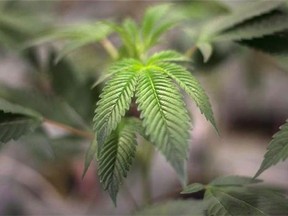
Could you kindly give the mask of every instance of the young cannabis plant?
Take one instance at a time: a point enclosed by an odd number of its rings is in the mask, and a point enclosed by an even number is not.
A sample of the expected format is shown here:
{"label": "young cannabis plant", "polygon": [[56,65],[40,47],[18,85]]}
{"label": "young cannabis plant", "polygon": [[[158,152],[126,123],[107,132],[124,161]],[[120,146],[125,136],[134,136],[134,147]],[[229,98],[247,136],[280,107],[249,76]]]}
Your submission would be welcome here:
{"label": "young cannabis plant", "polygon": [[126,175],[128,169],[132,159],[135,154],[135,147],[136,143],[135,130],[127,129],[127,127],[134,128],[133,123],[126,125],[121,120],[125,113],[129,108],[133,97],[136,96],[136,103],[140,112],[140,118],[143,120],[142,125],[145,130],[145,135],[167,159],[176,171],[184,185],[186,180],[185,163],[187,158],[190,123],[190,119],[181,94],[179,87],[192,97],[206,117],[215,126],[213,115],[208,98],[199,83],[190,72],[180,65],[174,62],[185,59],[182,55],[172,51],[162,51],[151,56],[146,61],[142,61],[135,59],[124,59],[115,64],[111,67],[110,72],[114,74],[111,79],[106,83],[95,111],[94,126],[98,146],[99,174],[102,181],[113,199],[115,198],[121,178]]}
{"label": "young cannabis plant", "polygon": [[[122,178],[126,176],[136,152],[136,133],[140,134],[154,145],[166,158],[178,174],[184,185],[186,181],[186,163],[188,151],[188,143],[190,124],[190,119],[179,87],[185,91],[196,103],[209,121],[216,127],[211,107],[207,96],[199,83],[190,72],[176,62],[188,60],[184,56],[174,51],[168,50],[149,55],[149,49],[157,43],[160,36],[175,24],[175,20],[162,19],[170,6],[166,5],[149,9],[144,16],[142,24],[138,26],[133,20],[128,19],[124,21],[122,25],[107,22],[107,25],[117,32],[122,42],[118,61],[110,67],[108,75],[110,79],[105,85],[98,101],[94,119],[95,142],[91,145],[90,149],[97,149],[98,171],[101,181],[115,203],[116,197]],[[133,118],[123,118],[130,107],[133,98],[135,98],[141,120]],[[93,150],[87,150],[86,168],[90,163]]]}

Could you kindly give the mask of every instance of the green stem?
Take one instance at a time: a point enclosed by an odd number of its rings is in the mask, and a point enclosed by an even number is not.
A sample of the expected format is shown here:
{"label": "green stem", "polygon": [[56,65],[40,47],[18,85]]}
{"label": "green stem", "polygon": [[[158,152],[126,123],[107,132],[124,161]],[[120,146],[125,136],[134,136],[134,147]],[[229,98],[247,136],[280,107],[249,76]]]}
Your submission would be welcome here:
{"label": "green stem", "polygon": [[119,54],[117,50],[113,44],[106,38],[104,40],[103,38],[100,42],[109,55],[110,55],[113,60],[117,60],[119,58]]}
{"label": "green stem", "polygon": [[143,197],[142,197],[144,205],[148,205],[152,203],[152,195],[151,190],[150,173],[150,169],[144,169],[146,168],[142,169],[142,191]]}
{"label": "green stem", "polygon": [[153,146],[149,143],[145,142],[143,142],[143,148],[141,154],[142,154],[140,160],[141,171],[142,179],[142,195],[143,205],[148,205],[152,203],[152,193],[151,188],[152,190],[150,175],[151,167],[151,163],[153,158],[154,152]]}
{"label": "green stem", "polygon": [[62,129],[72,134],[82,137],[92,140],[94,137],[95,136],[91,133],[87,131],[79,130],[81,129],[74,128],[68,125],[63,124],[59,122],[54,121],[46,118],[44,118],[44,122],[46,123]]}
{"label": "green stem", "polygon": [[191,58],[197,49],[197,46],[194,46],[192,47],[185,52],[185,56],[188,56],[186,57]]}

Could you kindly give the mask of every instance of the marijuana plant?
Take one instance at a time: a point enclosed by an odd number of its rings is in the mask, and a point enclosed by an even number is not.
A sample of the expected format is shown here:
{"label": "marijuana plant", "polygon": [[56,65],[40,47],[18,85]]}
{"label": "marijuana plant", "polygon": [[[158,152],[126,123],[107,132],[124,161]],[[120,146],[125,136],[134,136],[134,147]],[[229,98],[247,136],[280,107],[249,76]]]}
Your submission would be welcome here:
{"label": "marijuana plant", "polygon": [[[92,140],[91,144],[86,154],[84,176],[92,160],[96,158],[98,166],[98,174],[104,189],[108,191],[115,204],[120,185],[127,174],[136,154],[138,141],[137,136],[141,136],[162,153],[177,173],[183,185],[187,185],[186,164],[189,148],[188,144],[191,121],[183,97],[182,91],[191,97],[206,118],[218,132],[212,109],[208,97],[200,83],[186,66],[191,63],[191,54],[196,49],[200,49],[206,63],[213,53],[213,47],[214,43],[233,42],[272,54],[286,54],[288,49],[287,44],[288,14],[285,2],[279,1],[260,1],[243,7],[203,25],[192,28],[188,23],[189,17],[179,13],[180,8],[167,4],[149,8],[145,13],[141,22],[137,23],[131,19],[126,19],[120,24],[110,20],[105,20],[78,25],[51,29],[42,36],[25,44],[25,47],[37,44],[59,40],[65,40],[63,48],[55,57],[53,53],[54,63],[59,64],[63,63],[63,58],[71,52],[90,43],[99,42],[114,61],[96,82],[94,87],[105,81],[105,83],[97,102],[92,125],[87,133],[71,127],[82,128],[88,126],[71,121],[70,116],[61,116],[61,109],[68,106],[55,98],[51,99],[52,104],[59,107],[62,124],[68,124],[70,129],[79,135]],[[200,204],[196,204],[204,215],[284,215],[288,212],[287,205],[287,199],[279,192],[275,192],[263,187],[257,188],[253,185],[260,182],[256,177],[271,166],[288,157],[288,130],[287,122],[274,137],[270,145],[260,168],[254,178],[232,176],[219,178],[206,185],[196,183],[185,187],[183,193],[192,193],[200,191],[205,191],[204,201]],[[20,93],[1,90],[0,113],[1,117],[0,128],[0,142],[5,143],[12,139],[17,139],[22,135],[33,131],[44,122],[53,123],[54,114],[49,115],[44,108],[38,104],[28,104],[26,100],[16,101],[13,96]],[[164,33],[177,26],[181,28],[186,28],[186,33],[194,42],[194,46],[185,55],[170,49],[160,51],[156,49]],[[61,96],[66,97],[69,105],[73,104],[73,115],[86,112],[73,99],[73,95],[62,89],[56,84],[61,78],[54,74],[56,90]],[[119,39],[116,47],[110,39],[111,35]],[[82,85],[78,85],[79,90],[73,93],[86,92]],[[278,212],[270,206],[277,204],[281,206]],[[184,201],[180,205],[178,201],[175,206],[184,206]],[[137,111],[129,112],[137,105]],[[157,208],[152,211],[157,215]],[[171,16],[166,16],[169,11]]]}

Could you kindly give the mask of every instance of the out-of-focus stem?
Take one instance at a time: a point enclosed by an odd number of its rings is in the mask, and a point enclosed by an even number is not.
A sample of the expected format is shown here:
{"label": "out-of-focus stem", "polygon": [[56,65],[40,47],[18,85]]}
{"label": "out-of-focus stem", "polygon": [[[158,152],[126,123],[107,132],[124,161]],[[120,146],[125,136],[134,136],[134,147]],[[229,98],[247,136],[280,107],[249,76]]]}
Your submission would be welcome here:
{"label": "out-of-focus stem", "polygon": [[101,44],[107,52],[111,57],[114,60],[118,59],[119,55],[118,51],[117,50],[113,44],[112,45],[111,41],[106,38],[104,40],[103,38],[100,42]]}
{"label": "out-of-focus stem", "polygon": [[79,130],[81,129],[74,128],[68,125],[63,124],[59,122],[58,122],[45,118],[44,121],[45,123],[55,126],[64,130],[72,134],[82,137],[92,140],[94,137],[95,136],[91,133],[87,131]]}
{"label": "out-of-focus stem", "polygon": [[185,56],[188,56],[186,57],[191,58],[197,49],[197,46],[194,46],[192,47],[186,51]]}

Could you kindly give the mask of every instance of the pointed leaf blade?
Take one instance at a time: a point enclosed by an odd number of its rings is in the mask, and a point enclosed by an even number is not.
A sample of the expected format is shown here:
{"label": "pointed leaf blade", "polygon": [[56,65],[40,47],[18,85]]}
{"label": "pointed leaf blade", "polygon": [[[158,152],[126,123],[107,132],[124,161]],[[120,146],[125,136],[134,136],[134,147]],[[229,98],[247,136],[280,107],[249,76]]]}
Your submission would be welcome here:
{"label": "pointed leaf blade", "polygon": [[241,186],[249,184],[253,184],[258,183],[263,181],[261,180],[255,179],[250,177],[242,176],[222,176],[215,179],[211,182],[210,181],[209,185],[218,186]]}
{"label": "pointed leaf blade", "polygon": [[74,25],[62,27],[55,28],[49,32],[46,32],[45,36],[37,38],[26,43],[25,47],[28,47],[57,40],[64,40],[68,42],[62,51],[60,52],[55,61],[57,62],[71,52],[84,46],[93,43],[98,42],[103,39],[110,35],[114,31],[111,27],[104,22],[97,22],[93,23],[85,23]]}
{"label": "pointed leaf blade", "polygon": [[200,42],[202,43],[197,43],[197,46],[201,52],[202,56],[203,54],[204,63],[208,62],[208,61],[212,55],[213,51],[212,45],[210,43],[206,43]]}
{"label": "pointed leaf blade", "polygon": [[254,38],[250,40],[243,40],[235,41],[238,43],[244,46],[264,52],[269,54],[276,55],[283,55],[283,56],[288,54],[288,34],[287,30],[283,32],[281,32],[276,34],[268,35],[258,38]]}
{"label": "pointed leaf blade", "polygon": [[0,142],[5,143],[11,140],[12,139],[16,140],[17,139],[23,135],[33,131],[41,124],[42,120],[42,118],[38,113],[21,106],[14,104],[11,103],[2,99],[0,99]]}
{"label": "pointed leaf blade", "polygon": [[159,66],[159,67],[179,85],[190,97],[192,97],[196,104],[199,108],[201,112],[202,113],[203,113],[208,121],[210,121],[218,133],[218,131],[217,126],[215,121],[214,116],[209,99],[204,90],[197,79],[189,72],[186,69],[179,65],[171,63],[162,63],[157,65]]}
{"label": "pointed leaf blade", "polygon": [[148,38],[152,33],[156,24],[168,11],[171,6],[170,4],[165,4],[163,5],[158,5],[154,7],[149,8],[146,12],[143,18],[142,27],[142,31],[144,38]]}
{"label": "pointed leaf blade", "polygon": [[262,211],[262,210],[257,207],[257,205],[253,205],[246,200],[244,199],[246,198],[236,196],[226,191],[214,188],[211,188],[206,191],[205,196],[205,200],[209,201],[210,203],[207,211],[208,215],[209,216],[215,215],[232,216],[250,215],[269,216]]}
{"label": "pointed leaf blade", "polygon": [[288,29],[288,14],[283,13],[279,12],[279,13],[272,14],[268,16],[258,18],[242,24],[230,30],[228,30],[215,37],[214,41],[232,41],[249,40],[255,38],[259,38],[267,35],[271,35],[277,33],[279,33]]}
{"label": "pointed leaf blade", "polygon": [[155,145],[166,158],[173,167],[179,176],[184,185],[186,181],[186,162],[188,150],[189,124],[189,118],[181,95],[168,77],[162,72],[148,67],[146,69],[142,69],[142,73],[139,79],[138,87],[136,91],[137,103],[139,108],[141,111],[141,118],[143,118],[143,126],[145,127],[146,133],[150,138],[151,142],[155,144]]}
{"label": "pointed leaf blade", "polygon": [[207,207],[207,203],[203,201],[195,200],[173,200],[175,201],[170,201],[165,203],[155,204],[157,205],[148,206],[141,210],[139,210],[134,214],[132,215],[139,216],[143,216],[162,215],[171,216],[180,215],[201,216],[206,216],[205,211]]}
{"label": "pointed leaf blade", "polygon": [[258,17],[271,12],[272,11],[280,7],[283,3],[283,1],[279,0],[281,1],[263,1],[244,4],[244,5],[231,13],[230,15],[224,16],[214,20],[203,27],[202,32],[201,32],[199,37],[200,41],[209,41],[215,36],[225,31],[233,28],[240,24],[242,24],[256,17]]}
{"label": "pointed leaf blade", "polygon": [[259,176],[260,174],[272,166],[278,163],[282,160],[283,161],[287,159],[288,157],[288,119],[285,124],[281,126],[279,131],[273,136],[272,140],[269,145],[263,161],[259,169],[255,175],[255,177]]}
{"label": "pointed leaf blade", "polygon": [[194,183],[190,185],[189,185],[186,187],[184,189],[181,193],[182,194],[186,194],[195,193],[205,189],[205,186],[202,184],[198,183]]}
{"label": "pointed leaf blade", "polygon": [[168,51],[164,51],[158,52],[152,55],[149,59],[147,63],[148,64],[153,64],[161,62],[169,62],[174,61],[172,62],[179,61],[188,61],[188,58],[185,56],[177,52],[170,50],[166,50]]}
{"label": "pointed leaf blade", "polygon": [[[102,147],[110,133],[115,130],[122,117],[124,116],[130,105],[136,87],[138,74],[134,67],[136,65],[130,65],[122,64],[122,62],[116,67],[115,65],[114,70],[119,70],[119,72],[114,75],[114,77],[109,80],[103,90],[100,96],[101,99],[98,101],[96,111],[95,109],[94,124],[94,128],[98,145],[98,153],[101,151]],[[130,63],[132,61],[126,61]],[[121,67],[124,65],[127,67]],[[139,62],[135,61],[137,63]]]}
{"label": "pointed leaf blade", "polygon": [[126,177],[131,165],[136,152],[136,148],[137,142],[135,133],[129,124],[125,124],[124,121],[124,125],[120,126],[117,131],[113,131],[105,143],[101,152],[99,156],[98,165],[98,174],[105,190],[108,190],[109,194],[116,206],[116,197],[119,190],[119,186],[122,182],[124,177]]}

